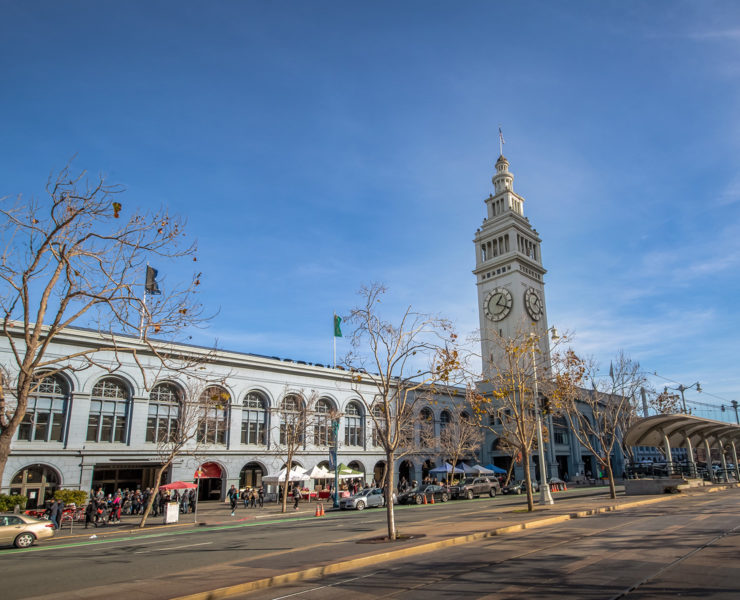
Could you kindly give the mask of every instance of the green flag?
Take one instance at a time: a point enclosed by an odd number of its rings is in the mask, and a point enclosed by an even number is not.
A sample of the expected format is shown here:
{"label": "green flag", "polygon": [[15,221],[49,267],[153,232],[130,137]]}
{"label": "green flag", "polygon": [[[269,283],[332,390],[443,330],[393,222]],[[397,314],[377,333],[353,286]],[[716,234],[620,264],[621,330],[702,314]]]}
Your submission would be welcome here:
{"label": "green flag", "polygon": [[335,314],[334,317],[334,337],[343,337],[342,334],[340,327],[341,321],[342,321],[341,317]]}

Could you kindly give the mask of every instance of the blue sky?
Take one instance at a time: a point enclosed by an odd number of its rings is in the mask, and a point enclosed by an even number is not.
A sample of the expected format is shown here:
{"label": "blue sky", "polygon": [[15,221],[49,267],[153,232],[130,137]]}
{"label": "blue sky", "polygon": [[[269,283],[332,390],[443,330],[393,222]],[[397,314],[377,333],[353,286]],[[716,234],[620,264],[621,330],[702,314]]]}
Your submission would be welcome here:
{"label": "blue sky", "polygon": [[[76,154],[74,165],[126,185],[125,203],[145,207],[166,206],[188,218],[190,234],[198,240],[206,306],[220,312],[193,340],[230,349],[326,363],[331,359],[331,313],[347,313],[361,284],[381,280],[391,288],[391,309],[407,304],[452,318],[463,334],[478,327],[472,238],[483,217],[498,149],[497,128],[502,125],[516,190],[526,198],[525,213],[542,236],[550,324],[574,332],[576,349],[605,363],[620,349],[669,380],[686,384],[699,380],[707,393],[687,392],[687,398],[713,404],[740,398],[738,291],[740,251],[740,7],[736,2],[490,2],[0,2],[0,104],[2,195],[40,196],[48,174]],[[163,288],[185,275],[178,266],[162,264]]]}

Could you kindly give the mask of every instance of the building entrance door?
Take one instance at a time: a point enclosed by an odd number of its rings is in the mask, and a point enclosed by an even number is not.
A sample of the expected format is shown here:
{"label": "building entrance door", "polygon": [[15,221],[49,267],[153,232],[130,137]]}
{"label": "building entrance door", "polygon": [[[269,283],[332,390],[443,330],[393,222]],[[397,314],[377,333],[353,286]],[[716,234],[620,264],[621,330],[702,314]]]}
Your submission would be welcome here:
{"label": "building entrance door", "polygon": [[11,482],[10,494],[25,495],[28,499],[26,507],[27,509],[42,507],[47,500],[51,500],[55,491],[59,485],[60,479],[55,470],[39,464],[29,466],[16,473]]}

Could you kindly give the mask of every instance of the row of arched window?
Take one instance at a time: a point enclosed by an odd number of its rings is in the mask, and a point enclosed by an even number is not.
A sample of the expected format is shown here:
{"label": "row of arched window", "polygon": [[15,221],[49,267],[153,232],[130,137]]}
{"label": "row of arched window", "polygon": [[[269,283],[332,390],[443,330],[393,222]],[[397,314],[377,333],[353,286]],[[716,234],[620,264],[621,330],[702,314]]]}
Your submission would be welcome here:
{"label": "row of arched window", "polygon": [[[27,411],[18,431],[18,439],[28,441],[63,441],[68,417],[69,392],[64,380],[56,375],[42,378],[35,393],[29,400]],[[106,377],[97,382],[92,389],[85,441],[94,442],[126,443],[130,414],[130,396],[127,386],[118,378]],[[154,386],[150,393],[145,437],[145,441],[152,443],[174,437],[178,431],[183,393],[174,383],[164,382]],[[204,443],[226,444],[229,419],[230,394],[220,386],[212,385],[203,390],[199,398],[197,440]],[[260,391],[249,391],[242,402],[240,443],[248,445],[268,446],[270,408],[268,398]],[[302,442],[311,442],[318,447],[334,445],[333,417],[337,408],[329,398],[320,398],[313,409],[311,428],[305,427]],[[339,433],[345,446],[363,447],[365,442],[365,421],[362,407],[359,402],[351,401],[345,408]],[[297,394],[288,394],[283,398],[280,408],[282,416],[279,432],[281,445],[285,443],[291,414],[306,420],[304,400]],[[440,415],[440,431],[449,424],[452,415],[444,409]],[[433,412],[425,407],[419,414],[421,422],[433,422]],[[375,446],[381,445],[377,428],[373,427],[371,443]],[[377,421],[383,423],[381,406],[376,406],[373,411]]]}

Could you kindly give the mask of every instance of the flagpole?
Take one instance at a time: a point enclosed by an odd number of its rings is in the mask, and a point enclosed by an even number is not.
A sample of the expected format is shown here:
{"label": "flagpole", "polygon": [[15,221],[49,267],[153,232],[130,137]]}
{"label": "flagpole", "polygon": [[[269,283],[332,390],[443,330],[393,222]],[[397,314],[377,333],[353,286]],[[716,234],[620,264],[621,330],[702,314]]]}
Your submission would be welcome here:
{"label": "flagpole", "polygon": [[142,311],[140,315],[139,340],[143,338],[144,325],[144,321],[146,312],[147,298],[146,288],[143,295],[142,304],[143,302]]}
{"label": "flagpole", "polygon": [[[332,340],[333,338],[333,359],[332,364],[333,368],[336,368],[336,331],[333,331]],[[334,313],[333,325],[333,327],[336,322],[336,313]]]}

